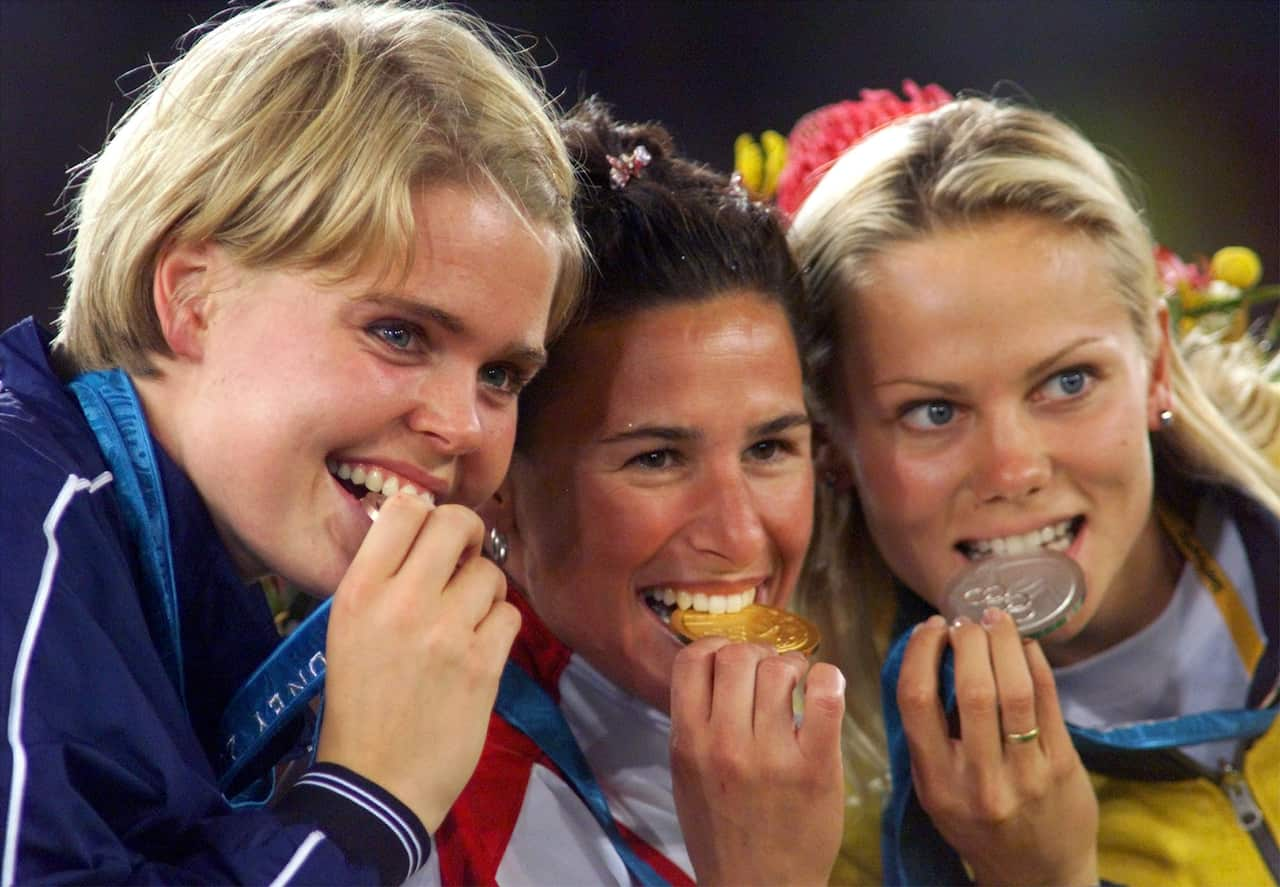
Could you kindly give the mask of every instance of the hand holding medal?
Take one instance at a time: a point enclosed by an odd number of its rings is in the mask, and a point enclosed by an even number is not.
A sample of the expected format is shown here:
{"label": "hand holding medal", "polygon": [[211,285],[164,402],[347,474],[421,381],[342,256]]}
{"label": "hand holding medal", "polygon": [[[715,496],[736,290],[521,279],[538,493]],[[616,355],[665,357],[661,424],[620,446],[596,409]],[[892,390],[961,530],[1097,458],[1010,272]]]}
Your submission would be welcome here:
{"label": "hand holding medal", "polygon": [[[917,626],[907,644],[898,683],[898,703],[910,750],[914,782],[921,803],[943,835],[973,869],[979,882],[1030,882],[1043,875],[1046,864],[1054,864],[1055,881],[1070,883],[1089,881],[1097,868],[1092,833],[1097,821],[1097,801],[1061,714],[1052,670],[1037,640],[1062,627],[1084,602],[1084,576],[1073,558],[1043,550],[1019,555],[990,557],[975,562],[952,578],[944,590],[941,612]],[[939,673],[946,648],[954,654],[955,712],[943,709]],[[1010,853],[1009,847],[1038,847],[1036,854]]]}

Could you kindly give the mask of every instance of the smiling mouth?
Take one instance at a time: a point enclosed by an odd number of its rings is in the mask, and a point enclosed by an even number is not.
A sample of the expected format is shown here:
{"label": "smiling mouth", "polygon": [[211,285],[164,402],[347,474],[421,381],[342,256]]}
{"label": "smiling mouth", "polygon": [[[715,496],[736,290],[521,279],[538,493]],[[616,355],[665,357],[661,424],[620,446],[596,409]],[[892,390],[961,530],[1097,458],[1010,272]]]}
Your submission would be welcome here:
{"label": "smiling mouth", "polygon": [[386,499],[398,492],[418,495],[433,506],[436,498],[430,491],[420,490],[412,483],[397,475],[384,469],[373,467],[360,463],[352,463],[329,460],[326,464],[330,474],[335,477],[343,488],[358,501],[366,502],[368,493],[379,494]]}
{"label": "smiling mouth", "polygon": [[956,544],[955,548],[971,561],[978,561],[995,556],[1024,554],[1044,549],[1065,552],[1073,543],[1084,523],[1084,517],[1080,515],[1074,518],[1053,523],[1027,533],[981,539],[962,540]]}
{"label": "smiling mouth", "polygon": [[720,594],[709,594],[705,592],[695,592],[663,586],[657,586],[643,589],[641,593],[647,606],[669,627],[672,613],[678,609],[716,614],[735,613],[752,604],[764,589],[763,585],[750,587],[736,593]]}

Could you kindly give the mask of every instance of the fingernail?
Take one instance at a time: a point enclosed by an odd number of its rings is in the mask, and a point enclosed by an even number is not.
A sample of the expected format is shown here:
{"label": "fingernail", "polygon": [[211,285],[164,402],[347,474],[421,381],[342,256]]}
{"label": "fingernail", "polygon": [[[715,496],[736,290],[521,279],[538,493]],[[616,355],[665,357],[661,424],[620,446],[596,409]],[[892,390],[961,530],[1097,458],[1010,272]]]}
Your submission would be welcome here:
{"label": "fingernail", "polygon": [[1005,611],[999,608],[993,607],[987,607],[982,614],[981,621],[983,626],[989,628],[999,623],[1006,615]]}
{"label": "fingernail", "polygon": [[953,631],[965,625],[969,625],[973,624],[971,619],[966,616],[959,616],[950,623],[950,629]]}
{"label": "fingernail", "polygon": [[925,625],[932,628],[940,628],[945,627],[946,623],[945,619],[939,614],[934,614],[927,619],[924,624]]}

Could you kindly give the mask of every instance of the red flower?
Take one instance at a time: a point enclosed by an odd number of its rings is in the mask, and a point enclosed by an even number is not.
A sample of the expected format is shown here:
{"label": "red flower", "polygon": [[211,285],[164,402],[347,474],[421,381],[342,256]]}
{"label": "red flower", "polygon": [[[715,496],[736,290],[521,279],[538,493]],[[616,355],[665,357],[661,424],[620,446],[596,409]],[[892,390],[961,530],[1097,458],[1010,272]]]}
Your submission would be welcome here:
{"label": "red flower", "polygon": [[1162,245],[1156,245],[1155,255],[1158,278],[1167,291],[1183,292],[1188,289],[1199,291],[1207,288],[1212,279],[1207,261],[1202,258],[1194,263],[1186,263],[1173,251]]}
{"label": "red flower", "polygon": [[788,138],[787,162],[780,175],[777,188],[777,204],[786,213],[793,214],[835,160],[849,147],[872,131],[896,119],[932,110],[953,100],[953,96],[940,86],[932,83],[922,88],[911,80],[903,80],[902,88],[907,98],[902,100],[890,90],[863,89],[858,100],[847,100],[821,107],[803,116],[794,126]]}

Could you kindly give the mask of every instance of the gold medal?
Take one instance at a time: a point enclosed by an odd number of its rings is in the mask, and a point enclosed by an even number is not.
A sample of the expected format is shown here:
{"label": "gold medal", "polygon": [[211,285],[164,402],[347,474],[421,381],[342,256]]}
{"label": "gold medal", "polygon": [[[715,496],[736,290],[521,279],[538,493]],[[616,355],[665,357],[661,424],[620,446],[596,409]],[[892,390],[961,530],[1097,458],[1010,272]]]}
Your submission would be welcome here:
{"label": "gold medal", "polygon": [[678,609],[671,613],[670,626],[682,636],[690,640],[706,637],[725,637],[732,641],[747,641],[772,645],[779,653],[797,650],[807,654],[817,648],[820,639],[817,627],[812,623],[793,613],[765,605],[751,604],[734,613],[713,614],[689,609]]}

